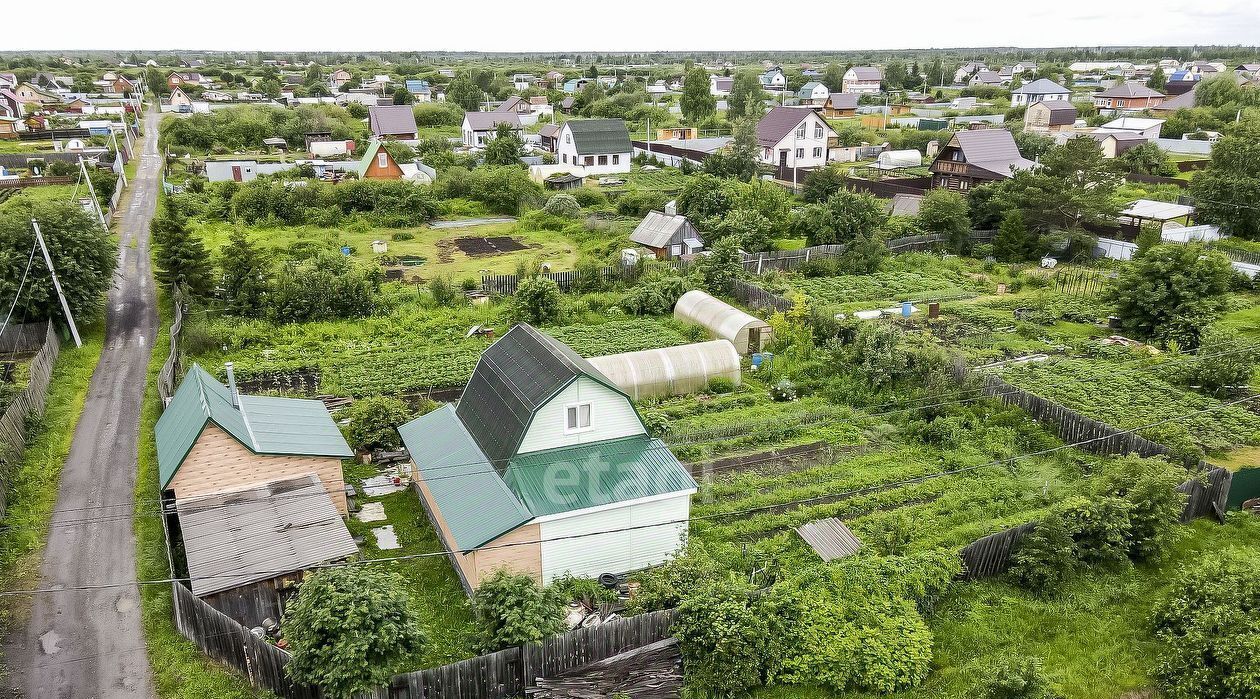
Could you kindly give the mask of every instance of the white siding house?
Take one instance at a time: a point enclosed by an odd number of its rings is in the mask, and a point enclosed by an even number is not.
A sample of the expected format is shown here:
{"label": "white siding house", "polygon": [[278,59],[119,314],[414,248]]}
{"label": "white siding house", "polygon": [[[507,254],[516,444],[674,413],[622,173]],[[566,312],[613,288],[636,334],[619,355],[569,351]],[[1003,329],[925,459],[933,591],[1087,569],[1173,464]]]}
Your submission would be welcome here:
{"label": "white siding house", "polygon": [[565,122],[557,136],[557,159],[560,165],[582,165],[584,175],[593,175],[630,172],[633,150],[625,122],[619,119],[576,119]]}
{"label": "white siding house", "polygon": [[757,124],[757,136],[761,161],[772,166],[791,168],[812,168],[826,166],[830,139],[837,135],[816,109],[803,107],[774,107]]}
{"label": "white siding house", "polygon": [[577,576],[593,577],[625,567],[627,559],[630,570],[636,570],[663,563],[676,550],[687,529],[686,520],[689,514],[690,494],[668,494],[603,508],[598,508],[557,516],[539,518],[543,581],[548,582],[567,573]]}
{"label": "white siding house", "polygon": [[842,77],[842,91],[847,93],[874,94],[881,92],[881,84],[883,76],[880,68],[873,66],[855,66],[848,69]]}
{"label": "white siding house", "polygon": [[583,375],[535,412],[531,423],[518,449],[519,454],[585,443],[604,441],[644,433],[644,428],[633,408],[623,395]]}

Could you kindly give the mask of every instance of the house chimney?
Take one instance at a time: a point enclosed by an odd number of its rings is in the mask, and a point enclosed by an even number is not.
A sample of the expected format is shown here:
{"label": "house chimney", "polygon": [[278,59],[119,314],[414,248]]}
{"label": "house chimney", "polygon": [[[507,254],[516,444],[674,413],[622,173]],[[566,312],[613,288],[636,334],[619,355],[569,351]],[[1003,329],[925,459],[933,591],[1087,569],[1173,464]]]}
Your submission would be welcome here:
{"label": "house chimney", "polygon": [[225,366],[227,374],[228,386],[231,396],[231,400],[233,408],[239,409],[239,396],[236,384],[232,362],[226,362]]}
{"label": "house chimney", "polygon": [[667,215],[673,216],[677,214],[677,209],[676,200],[671,200],[666,203],[664,209],[664,213]]}

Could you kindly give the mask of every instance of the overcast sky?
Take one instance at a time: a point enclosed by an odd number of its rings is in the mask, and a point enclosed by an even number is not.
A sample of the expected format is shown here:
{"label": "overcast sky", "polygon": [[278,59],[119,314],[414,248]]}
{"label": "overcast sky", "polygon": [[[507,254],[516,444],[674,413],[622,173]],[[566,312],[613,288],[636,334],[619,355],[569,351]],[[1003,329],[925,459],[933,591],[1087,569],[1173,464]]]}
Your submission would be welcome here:
{"label": "overcast sky", "polygon": [[546,0],[542,2],[494,0],[375,0],[361,4],[339,0],[216,0],[208,3],[173,0],[129,0],[102,14],[104,6],[94,0],[62,0],[51,15],[47,3],[14,0],[5,4],[5,24],[25,30],[3,32],[0,50],[109,49],[130,50],[421,51],[425,50],[583,52],[675,50],[843,50],[984,46],[1048,47],[1052,46],[1254,44],[1260,40],[1260,0],[1152,0],[1124,3],[1081,0],[1049,3],[1021,3],[1010,0],[842,2],[799,0],[790,3],[699,0]]}

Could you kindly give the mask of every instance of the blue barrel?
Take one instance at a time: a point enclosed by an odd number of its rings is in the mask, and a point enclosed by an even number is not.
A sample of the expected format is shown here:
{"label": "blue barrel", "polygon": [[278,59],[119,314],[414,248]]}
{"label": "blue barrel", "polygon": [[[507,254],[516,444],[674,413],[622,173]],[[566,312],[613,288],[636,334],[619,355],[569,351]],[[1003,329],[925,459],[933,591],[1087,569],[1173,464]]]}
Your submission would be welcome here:
{"label": "blue barrel", "polygon": [[901,315],[905,318],[910,318],[913,309],[912,302],[903,302],[901,305]]}

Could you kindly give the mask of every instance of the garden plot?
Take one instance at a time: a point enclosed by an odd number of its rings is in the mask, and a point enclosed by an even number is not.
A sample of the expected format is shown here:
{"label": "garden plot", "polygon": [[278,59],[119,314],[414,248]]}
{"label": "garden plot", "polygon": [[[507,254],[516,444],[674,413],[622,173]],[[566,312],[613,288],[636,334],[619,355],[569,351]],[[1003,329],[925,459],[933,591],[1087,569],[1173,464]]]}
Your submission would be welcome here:
{"label": "garden plot", "polygon": [[957,258],[945,260],[933,254],[910,253],[896,256],[886,261],[881,270],[872,274],[807,277],[793,274],[769,282],[765,285],[773,291],[801,292],[817,305],[834,306],[844,310],[876,307],[880,304],[890,304],[906,301],[948,300],[971,297],[995,291],[997,281],[1006,277],[982,272],[977,263],[966,263]]}
{"label": "garden plot", "polygon": [[454,238],[454,245],[463,253],[470,256],[481,255],[498,255],[528,249],[527,245],[521,243],[515,238],[508,236],[480,237],[465,237]]}

